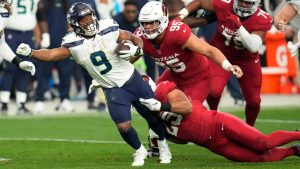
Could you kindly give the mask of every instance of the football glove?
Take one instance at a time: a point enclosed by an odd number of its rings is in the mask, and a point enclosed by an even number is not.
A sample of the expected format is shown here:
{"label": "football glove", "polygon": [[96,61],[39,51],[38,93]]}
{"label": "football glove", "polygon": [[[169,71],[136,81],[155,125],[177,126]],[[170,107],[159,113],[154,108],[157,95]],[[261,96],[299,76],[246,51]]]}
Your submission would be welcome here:
{"label": "football glove", "polygon": [[153,98],[147,99],[140,98],[139,100],[141,103],[142,104],[152,111],[160,111],[161,109],[161,102]]}
{"label": "football glove", "polygon": [[40,44],[41,48],[48,48],[50,45],[50,37],[49,33],[42,33],[42,39]]}
{"label": "football glove", "polygon": [[136,46],[130,42],[127,42],[123,44],[129,47],[129,50],[123,50],[119,51],[120,57],[126,60],[128,60],[133,57],[136,56],[138,56],[143,55],[143,51],[142,48],[141,48],[138,46]]}
{"label": "football glove", "polygon": [[298,49],[300,46],[300,42],[299,42],[295,44],[293,44],[290,40],[287,45],[288,49],[291,54],[292,57],[296,56],[298,53]]}
{"label": "football glove", "polygon": [[26,71],[30,72],[32,76],[34,76],[36,69],[34,64],[28,61],[21,61],[19,65],[19,68]]}
{"label": "football glove", "polygon": [[90,94],[90,93],[98,88],[102,87],[101,86],[97,81],[93,79],[91,85],[89,87],[88,94]]}
{"label": "football glove", "polygon": [[31,57],[32,55],[32,50],[28,44],[22,43],[18,46],[18,47],[16,51],[17,54],[24,56]]}

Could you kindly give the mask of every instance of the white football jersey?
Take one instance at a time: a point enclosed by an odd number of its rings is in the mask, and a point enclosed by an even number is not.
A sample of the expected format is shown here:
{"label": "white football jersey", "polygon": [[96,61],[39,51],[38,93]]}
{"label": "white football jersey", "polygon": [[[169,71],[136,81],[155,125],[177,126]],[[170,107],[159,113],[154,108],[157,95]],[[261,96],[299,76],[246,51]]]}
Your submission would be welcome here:
{"label": "white football jersey", "polygon": [[134,71],[134,67],[130,62],[120,58],[116,53],[115,50],[118,44],[117,40],[119,36],[119,25],[112,19],[105,19],[99,21],[99,30],[95,37],[96,38],[86,39],[74,33],[75,32],[68,33],[63,39],[62,46],[67,47],[70,51],[74,60],[79,64],[85,68],[89,73],[101,86],[106,88],[119,87],[123,86],[130,78]]}
{"label": "white football jersey", "polygon": [[0,40],[3,40],[4,38],[4,30],[6,26],[9,16],[9,14],[7,10],[7,9],[0,7]]}
{"label": "white football jersey", "polygon": [[6,28],[15,30],[20,31],[29,31],[33,30],[37,22],[36,18],[36,14],[39,0],[13,0],[12,7],[11,5],[13,14],[8,21]]}

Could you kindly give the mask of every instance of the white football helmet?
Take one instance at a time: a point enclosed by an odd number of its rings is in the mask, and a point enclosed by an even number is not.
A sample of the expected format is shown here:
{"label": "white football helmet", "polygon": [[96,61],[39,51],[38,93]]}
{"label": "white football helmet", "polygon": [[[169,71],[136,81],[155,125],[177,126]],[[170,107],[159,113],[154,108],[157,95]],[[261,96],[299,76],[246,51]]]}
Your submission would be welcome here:
{"label": "white football helmet", "polygon": [[[240,17],[246,17],[250,16],[255,13],[260,3],[260,0],[234,0],[233,7],[233,11]],[[251,6],[246,8],[244,7],[239,5],[239,1],[243,1],[249,3],[251,3]]]}
{"label": "white football helmet", "polygon": [[[160,2],[156,1],[150,1],[143,6],[140,12],[138,20],[141,28],[143,32],[143,36],[148,39],[154,39],[167,28],[169,21],[168,16],[168,12],[166,6]],[[159,26],[158,27],[151,30],[149,30],[145,31],[143,24],[143,23],[148,22],[154,22],[152,21],[157,21],[159,22]]]}

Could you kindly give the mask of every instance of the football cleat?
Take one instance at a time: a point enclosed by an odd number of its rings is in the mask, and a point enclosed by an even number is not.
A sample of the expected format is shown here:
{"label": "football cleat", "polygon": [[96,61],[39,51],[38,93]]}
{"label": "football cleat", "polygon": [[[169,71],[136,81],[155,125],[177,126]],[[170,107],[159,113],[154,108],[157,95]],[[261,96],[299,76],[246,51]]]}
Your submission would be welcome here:
{"label": "football cleat", "polygon": [[31,114],[31,112],[29,110],[25,105],[25,103],[21,103],[19,109],[18,107],[17,113],[18,115],[27,114]]}
{"label": "football cleat", "polygon": [[73,107],[68,99],[64,99],[56,108],[55,110],[57,111],[66,112],[73,112],[74,111]]}
{"label": "football cleat", "polygon": [[2,101],[1,106],[1,107],[0,111],[1,115],[6,116],[8,112],[8,103],[3,103]]}
{"label": "football cleat", "polygon": [[44,106],[45,108],[44,104],[45,103],[41,101],[37,101],[35,105],[34,112],[35,114],[39,114],[43,112],[44,110]]}
{"label": "football cleat", "polygon": [[161,141],[159,140],[157,141],[158,145],[160,156],[159,154],[160,163],[164,164],[168,164],[171,163],[171,157],[172,159],[171,153],[168,146],[166,139],[165,139]]}
{"label": "football cleat", "polygon": [[133,155],[134,156],[134,160],[132,164],[132,166],[143,166],[144,164],[144,159],[146,159],[148,154],[147,151],[143,145],[141,145],[141,147],[137,150],[136,151]]}
{"label": "football cleat", "polygon": [[300,144],[294,144],[294,146],[293,144],[291,148],[294,150],[294,155],[300,157]]}

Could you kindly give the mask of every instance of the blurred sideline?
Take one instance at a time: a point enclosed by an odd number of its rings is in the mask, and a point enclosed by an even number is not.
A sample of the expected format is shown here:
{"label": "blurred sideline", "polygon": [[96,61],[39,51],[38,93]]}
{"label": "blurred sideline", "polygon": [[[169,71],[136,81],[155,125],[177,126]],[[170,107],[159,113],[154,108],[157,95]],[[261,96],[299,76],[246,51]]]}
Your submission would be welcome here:
{"label": "blurred sideline", "polygon": [[[300,95],[267,95],[265,94],[261,96],[262,100],[261,105],[262,109],[266,107],[299,107],[299,112],[300,110]],[[98,112],[97,110],[87,110],[87,104],[86,100],[72,100],[71,103],[75,110],[74,112],[67,112],[69,113],[63,112],[55,111],[55,108],[58,104],[60,100],[59,99],[55,99],[55,100],[45,102],[45,111],[41,114],[37,114],[40,115],[46,115],[73,114],[93,112]],[[227,91],[223,94],[223,95],[221,99],[220,106],[220,110],[224,109],[233,108],[239,108],[243,109],[244,108],[240,105],[236,105],[235,106],[234,101]],[[17,109],[17,107],[14,101],[9,104],[9,110],[8,115],[13,117],[16,113]],[[34,100],[27,103],[28,109],[32,111],[34,108],[35,104]],[[102,111],[98,113],[103,113]],[[106,109],[105,113],[107,113]]]}

